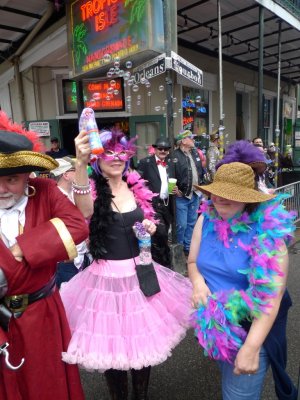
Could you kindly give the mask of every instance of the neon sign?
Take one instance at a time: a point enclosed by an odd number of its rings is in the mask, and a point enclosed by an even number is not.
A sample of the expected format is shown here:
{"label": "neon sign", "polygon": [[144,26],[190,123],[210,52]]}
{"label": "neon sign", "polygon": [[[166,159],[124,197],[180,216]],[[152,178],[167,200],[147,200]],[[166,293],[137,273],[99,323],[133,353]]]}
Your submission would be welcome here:
{"label": "neon sign", "polygon": [[[109,80],[93,81],[83,81],[83,88],[84,106],[93,108],[96,111],[120,111],[125,109],[123,90],[123,83],[121,78],[115,79],[115,84],[112,92],[109,96],[107,91],[111,86]],[[75,81],[69,80],[63,80],[63,93],[65,113],[77,112],[77,104],[76,85]]]}
{"label": "neon sign", "polygon": [[81,19],[83,22],[89,19],[94,17],[94,23],[95,31],[98,32],[103,30],[117,23],[119,14],[119,8],[117,3],[121,3],[120,0],[95,0],[91,1],[87,1],[86,3],[82,4],[80,8],[81,12]]}
{"label": "neon sign", "polygon": [[103,55],[110,54],[112,63],[114,58],[137,60],[142,56],[143,60],[152,58],[155,54],[163,52],[164,46],[163,14],[161,0],[136,0],[132,1],[124,0],[69,0],[67,4],[67,19],[69,51],[72,63],[73,77],[85,74],[91,74],[102,69],[105,74],[109,63]]}

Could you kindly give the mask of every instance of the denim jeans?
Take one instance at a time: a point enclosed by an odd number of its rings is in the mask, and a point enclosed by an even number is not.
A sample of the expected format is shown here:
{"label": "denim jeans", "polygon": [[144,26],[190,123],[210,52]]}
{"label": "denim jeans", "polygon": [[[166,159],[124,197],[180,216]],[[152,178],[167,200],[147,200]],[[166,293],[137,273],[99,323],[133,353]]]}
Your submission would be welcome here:
{"label": "denim jeans", "polygon": [[263,383],[267,370],[269,366],[269,359],[266,350],[262,347],[260,354],[259,369],[257,373],[249,375],[235,375],[233,372],[234,366],[228,363],[224,362],[218,362],[221,371],[222,379],[222,400],[258,400],[260,399]]}
{"label": "denim jeans", "polygon": [[176,197],[176,220],[177,242],[183,245],[185,252],[189,252],[192,234],[195,225],[198,217],[198,210],[200,202],[200,198],[194,192],[191,199],[184,197]]}
{"label": "denim jeans", "polygon": [[56,283],[58,288],[60,288],[60,287],[63,282],[67,282],[72,278],[79,272],[78,270],[72,261],[68,262],[60,262],[57,264],[57,268]]}

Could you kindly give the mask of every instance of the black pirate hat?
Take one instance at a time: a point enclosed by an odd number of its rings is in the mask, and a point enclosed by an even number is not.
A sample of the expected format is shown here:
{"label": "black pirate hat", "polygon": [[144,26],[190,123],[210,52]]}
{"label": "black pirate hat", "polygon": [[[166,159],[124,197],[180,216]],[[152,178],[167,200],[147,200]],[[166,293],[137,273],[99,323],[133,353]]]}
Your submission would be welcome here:
{"label": "black pirate hat", "polygon": [[33,132],[27,131],[17,124],[11,122],[4,112],[0,111],[0,176],[12,175],[12,174],[36,171],[46,171],[51,170],[57,167],[58,163],[48,155],[43,154],[38,151],[34,151],[41,149],[42,144],[39,141],[37,135]]}

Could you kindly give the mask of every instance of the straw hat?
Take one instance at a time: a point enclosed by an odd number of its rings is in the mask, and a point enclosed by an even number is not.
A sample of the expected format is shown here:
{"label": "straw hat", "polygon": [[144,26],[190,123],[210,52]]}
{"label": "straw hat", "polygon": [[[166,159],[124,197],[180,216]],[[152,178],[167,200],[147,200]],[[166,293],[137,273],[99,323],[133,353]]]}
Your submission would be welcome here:
{"label": "straw hat", "polygon": [[196,189],[200,190],[206,194],[210,193],[229,200],[245,203],[260,203],[271,199],[275,197],[274,195],[262,193],[255,189],[255,176],[251,167],[245,164],[237,162],[221,165],[215,174],[213,183],[203,186],[193,185]]}

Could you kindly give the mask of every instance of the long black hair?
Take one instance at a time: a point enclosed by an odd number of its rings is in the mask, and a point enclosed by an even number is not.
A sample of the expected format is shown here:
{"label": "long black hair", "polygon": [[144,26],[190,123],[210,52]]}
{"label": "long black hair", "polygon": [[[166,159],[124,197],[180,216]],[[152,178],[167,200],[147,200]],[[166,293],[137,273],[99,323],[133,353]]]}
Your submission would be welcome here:
{"label": "long black hair", "polygon": [[113,198],[112,192],[110,187],[108,183],[108,179],[104,177],[100,174],[98,175],[93,171],[91,178],[95,181],[96,192],[97,196],[94,202],[94,211],[90,221],[90,231],[89,235],[90,245],[90,252],[94,259],[97,260],[103,258],[107,252],[106,247],[107,240],[114,239],[107,234],[108,227],[113,223],[113,211],[111,206],[111,202]]}

